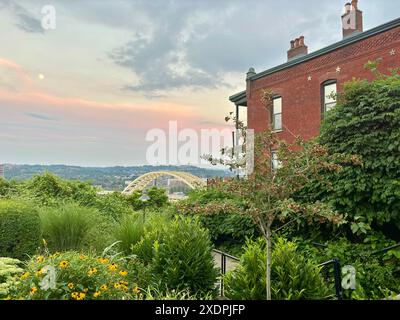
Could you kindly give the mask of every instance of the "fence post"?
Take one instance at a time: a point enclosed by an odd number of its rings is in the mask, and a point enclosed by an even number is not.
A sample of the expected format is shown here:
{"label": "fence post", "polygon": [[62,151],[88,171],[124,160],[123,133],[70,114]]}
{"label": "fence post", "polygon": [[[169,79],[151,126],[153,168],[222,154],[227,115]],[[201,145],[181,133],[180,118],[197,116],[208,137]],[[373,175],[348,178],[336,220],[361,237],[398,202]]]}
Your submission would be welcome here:
{"label": "fence post", "polygon": [[225,252],[221,252],[221,274],[220,287],[220,291],[221,297],[224,297],[224,283],[223,276],[225,275],[226,271],[226,257],[224,253]]}
{"label": "fence post", "polygon": [[342,280],[341,275],[341,270],[340,261],[338,258],[334,258],[336,259],[333,259],[334,266],[334,270],[335,286],[336,294],[339,300],[341,300],[343,299],[343,295],[342,284],[341,285]]}

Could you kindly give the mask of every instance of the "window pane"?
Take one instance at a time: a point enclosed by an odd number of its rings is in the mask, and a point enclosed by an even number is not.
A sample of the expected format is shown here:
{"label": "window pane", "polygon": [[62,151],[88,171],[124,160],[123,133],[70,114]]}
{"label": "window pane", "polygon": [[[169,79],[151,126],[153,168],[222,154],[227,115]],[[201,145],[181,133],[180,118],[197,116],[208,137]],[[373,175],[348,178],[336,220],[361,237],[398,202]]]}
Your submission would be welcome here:
{"label": "window pane", "polygon": [[283,113],[282,112],[282,98],[280,97],[281,98],[277,98],[273,100],[273,114]]}
{"label": "window pane", "polygon": [[327,85],[326,85],[324,89],[325,100],[325,104],[330,103],[336,102],[336,97],[332,97],[333,94],[334,96],[337,92],[337,84],[335,83]]}
{"label": "window pane", "polygon": [[336,102],[332,102],[334,103],[329,103],[325,105],[325,111],[329,111],[335,107],[336,106]]}
{"label": "window pane", "polygon": [[281,130],[282,128],[282,114],[276,114],[274,115],[273,128],[275,130]]}

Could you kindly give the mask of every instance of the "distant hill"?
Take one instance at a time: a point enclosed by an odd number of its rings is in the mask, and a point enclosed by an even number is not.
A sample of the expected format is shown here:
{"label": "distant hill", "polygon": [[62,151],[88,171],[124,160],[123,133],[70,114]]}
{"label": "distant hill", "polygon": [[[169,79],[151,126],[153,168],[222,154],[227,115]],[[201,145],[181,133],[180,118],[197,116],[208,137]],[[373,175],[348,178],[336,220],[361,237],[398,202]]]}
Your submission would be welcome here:
{"label": "distant hill", "polygon": [[26,180],[35,175],[43,173],[46,171],[53,173],[60,177],[65,179],[76,180],[89,181],[96,186],[100,186],[106,190],[122,190],[126,187],[125,182],[133,180],[145,173],[153,171],[182,171],[191,173],[202,178],[223,177],[233,176],[228,170],[222,170],[206,169],[193,166],[140,166],[124,167],[120,166],[112,167],[85,167],[61,165],[19,165],[5,164],[4,166],[6,179]]}

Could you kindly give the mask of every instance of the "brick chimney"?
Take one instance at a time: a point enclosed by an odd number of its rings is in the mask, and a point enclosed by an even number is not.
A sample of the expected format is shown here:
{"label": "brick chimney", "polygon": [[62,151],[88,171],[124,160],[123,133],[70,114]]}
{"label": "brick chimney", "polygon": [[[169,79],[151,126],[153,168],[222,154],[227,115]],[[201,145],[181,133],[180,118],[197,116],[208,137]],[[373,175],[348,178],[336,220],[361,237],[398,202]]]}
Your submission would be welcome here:
{"label": "brick chimney", "polygon": [[287,53],[288,55],[288,61],[290,61],[294,59],[308,54],[308,47],[305,45],[304,40],[304,36],[302,36],[300,37],[295,39],[290,42],[291,43],[291,47],[288,51]]}
{"label": "brick chimney", "polygon": [[346,3],[345,8],[345,12],[342,16],[342,21],[343,39],[347,38],[355,34],[363,32],[363,15],[362,11],[358,9],[358,0],[352,0],[352,3]]}

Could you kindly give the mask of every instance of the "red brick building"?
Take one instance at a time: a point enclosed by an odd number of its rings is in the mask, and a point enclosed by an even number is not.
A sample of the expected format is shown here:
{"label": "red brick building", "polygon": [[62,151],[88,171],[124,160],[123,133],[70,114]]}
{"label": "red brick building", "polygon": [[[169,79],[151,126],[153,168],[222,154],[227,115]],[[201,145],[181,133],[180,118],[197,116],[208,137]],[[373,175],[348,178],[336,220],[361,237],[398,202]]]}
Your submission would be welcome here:
{"label": "red brick building", "polygon": [[[370,60],[381,60],[380,71],[400,67],[400,18],[364,32],[362,22],[363,13],[358,9],[358,1],[354,0],[345,6],[345,12],[342,18],[343,40],[313,53],[309,53],[303,36],[291,41],[288,53],[288,62],[257,74],[252,67],[247,74],[247,90],[234,95],[229,98],[236,106],[237,117],[239,113],[239,107],[247,107],[247,126],[257,132],[264,131],[269,127],[278,133],[278,137],[291,143],[296,135],[307,139],[317,136],[319,132],[321,119],[326,111],[335,106],[336,102],[330,94],[341,90],[344,83],[355,78],[370,79],[374,78],[369,70],[365,70],[364,65]],[[263,89],[269,89],[274,93],[273,107],[269,111],[263,106],[260,98]]]}

